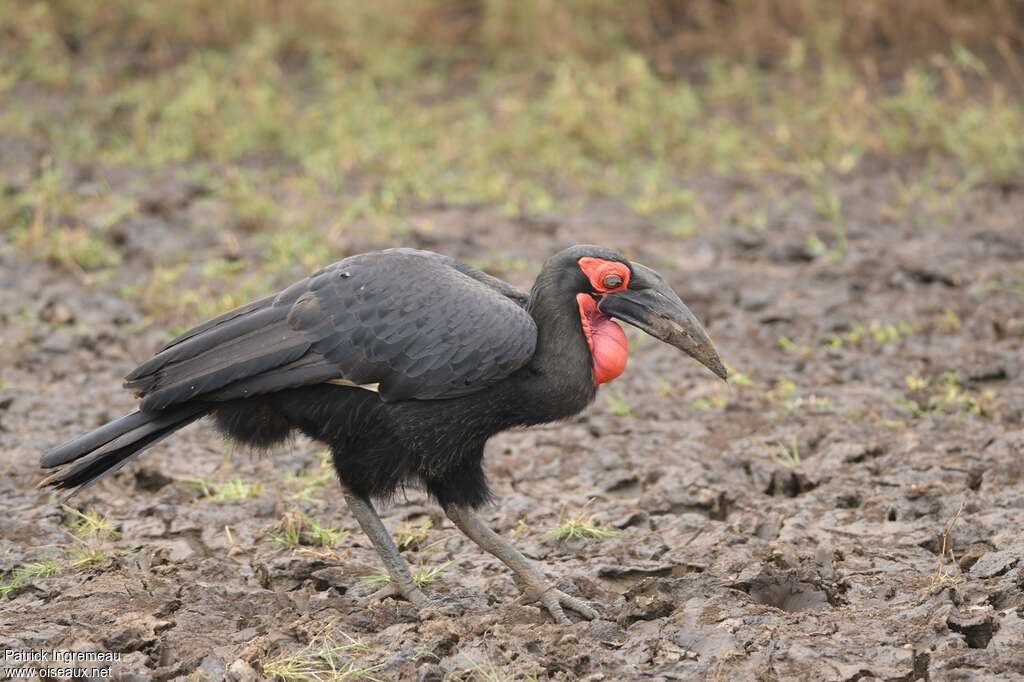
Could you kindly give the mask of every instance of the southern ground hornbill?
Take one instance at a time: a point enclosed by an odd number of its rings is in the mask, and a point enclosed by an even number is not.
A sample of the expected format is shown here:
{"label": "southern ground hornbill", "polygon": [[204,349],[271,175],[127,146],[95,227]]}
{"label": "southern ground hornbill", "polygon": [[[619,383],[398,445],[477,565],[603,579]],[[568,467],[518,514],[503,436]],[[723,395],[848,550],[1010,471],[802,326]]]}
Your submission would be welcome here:
{"label": "southern ground hornbill", "polygon": [[490,498],[481,462],[485,443],[494,434],[513,427],[550,422],[577,414],[594,400],[598,385],[619,376],[626,364],[627,341],[616,317],[684,351],[724,379],[727,374],[709,337],[693,315],[658,273],[605,248],[582,245],[566,249],[547,261],[528,295],[500,280],[449,257],[426,251],[395,249],[352,256],[329,266],[278,293],[228,312],[179,336],[126,377],[125,386],[140,396],[139,410],[52,449],[41,458],[43,468],[62,467],[42,483],[65,489],[78,489],[117,469],[175,431],[209,414],[231,440],[263,449],[278,444],[296,430],[329,446],[346,502],[385,563],[395,590],[418,607],[430,606],[431,601],[418,587],[369,500],[389,496],[405,484],[421,486],[438,501],[457,528],[512,569],[527,597],[541,602],[558,622],[567,622],[563,606],[591,619],[597,615],[589,605],[557,589],[526,558],[479,520],[473,511]]}

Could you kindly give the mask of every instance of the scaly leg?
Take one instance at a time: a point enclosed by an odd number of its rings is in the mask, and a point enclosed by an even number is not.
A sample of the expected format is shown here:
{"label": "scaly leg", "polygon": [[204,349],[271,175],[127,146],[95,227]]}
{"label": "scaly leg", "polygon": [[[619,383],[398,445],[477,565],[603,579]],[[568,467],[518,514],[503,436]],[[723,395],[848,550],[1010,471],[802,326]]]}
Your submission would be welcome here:
{"label": "scaly leg", "polygon": [[391,585],[400,595],[419,608],[432,607],[432,602],[414,582],[407,565],[383,523],[371,503],[342,485],[342,489],[347,505],[380,556],[391,579]]}
{"label": "scaly leg", "polygon": [[540,601],[559,624],[567,624],[571,622],[565,614],[563,607],[573,610],[588,620],[596,619],[601,615],[585,602],[555,588],[535,566],[514,547],[498,535],[468,508],[450,504],[445,510],[448,517],[461,531],[483,549],[499,559],[513,571],[526,597],[531,601]]}

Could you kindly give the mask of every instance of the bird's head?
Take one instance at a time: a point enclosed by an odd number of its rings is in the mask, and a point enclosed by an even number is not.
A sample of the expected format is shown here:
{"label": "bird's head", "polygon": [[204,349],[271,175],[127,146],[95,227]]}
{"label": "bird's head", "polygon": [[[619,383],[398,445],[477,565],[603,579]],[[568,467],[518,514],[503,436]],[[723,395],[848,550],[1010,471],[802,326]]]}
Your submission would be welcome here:
{"label": "bird's head", "polygon": [[584,331],[593,356],[595,383],[602,383],[618,375],[625,366],[626,340],[620,329],[611,318],[625,322],[684,352],[702,364],[723,380],[727,380],[727,372],[712,341],[700,322],[658,272],[641,264],[630,261],[615,251],[595,246],[581,245],[568,248],[555,257],[564,287],[575,293]]}

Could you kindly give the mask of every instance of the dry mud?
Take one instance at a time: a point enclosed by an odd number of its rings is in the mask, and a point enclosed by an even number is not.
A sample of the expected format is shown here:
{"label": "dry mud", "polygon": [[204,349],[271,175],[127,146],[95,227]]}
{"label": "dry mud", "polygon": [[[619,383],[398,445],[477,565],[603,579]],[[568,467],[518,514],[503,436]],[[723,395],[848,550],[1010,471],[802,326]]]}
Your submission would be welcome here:
{"label": "dry mud", "polygon": [[[231,451],[201,422],[71,502],[109,517],[116,536],[97,540],[105,560],[73,568],[75,546],[59,496],[36,489],[38,456],[45,448],[132,408],[119,379],[161,341],[121,287],[142,278],[169,248],[214,256],[222,241],[188,229],[201,198],[160,173],[120,168],[120,191],[148,196],[118,237],[126,261],[112,278],[83,285],[81,279],[3,246],[0,251],[0,571],[52,557],[66,566],[58,575],[35,578],[0,602],[0,649],[71,649],[120,652],[114,673],[127,680],[255,680],[268,657],[301,649],[320,632],[361,642],[341,656],[383,680],[501,679],[942,680],[1024,680],[1024,382],[1024,194],[1004,188],[976,188],[940,220],[914,208],[895,218],[884,210],[894,191],[888,174],[864,172],[843,186],[848,252],[830,260],[807,239],[828,230],[799,189],[782,187],[777,194],[711,179],[692,179],[712,208],[705,231],[684,240],[665,235],[617,205],[597,202],[579,212],[518,221],[477,208],[427,207],[413,211],[410,232],[387,241],[528,267],[497,272],[525,287],[544,256],[569,243],[587,241],[617,247],[661,271],[704,320],[727,362],[746,376],[728,388],[672,349],[633,334],[629,366],[586,413],[568,422],[498,436],[488,444],[487,469],[498,499],[483,515],[570,592],[599,604],[603,619],[558,627],[534,605],[521,605],[508,570],[460,535],[420,493],[412,490],[381,511],[390,528],[433,520],[427,536],[404,552],[414,566],[445,566],[431,590],[462,615],[423,611],[394,599],[374,600],[360,578],[380,572],[379,561],[347,512],[332,480],[300,500],[290,475],[319,471],[321,447],[301,441],[268,456]],[[331,551],[290,549],[270,540],[292,508],[349,532]],[[620,534],[604,539],[553,542],[545,533],[579,510]],[[262,483],[259,495],[235,501],[208,498],[182,477],[234,478]],[[378,245],[385,239],[354,227],[346,236],[353,251]],[[741,216],[762,210],[766,229],[743,228]]]}

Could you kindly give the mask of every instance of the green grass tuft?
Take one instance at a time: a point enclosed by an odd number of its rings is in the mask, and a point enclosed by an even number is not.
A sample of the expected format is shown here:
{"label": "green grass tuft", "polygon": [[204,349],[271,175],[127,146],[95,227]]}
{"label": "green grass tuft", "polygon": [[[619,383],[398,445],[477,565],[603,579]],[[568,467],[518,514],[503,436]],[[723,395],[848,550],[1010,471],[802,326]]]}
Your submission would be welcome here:
{"label": "green grass tuft", "polygon": [[221,483],[215,483],[203,478],[186,478],[179,479],[198,490],[203,497],[215,500],[223,501],[247,499],[260,496],[263,492],[262,483],[258,482],[249,482],[237,477]]}
{"label": "green grass tuft", "polygon": [[18,589],[30,583],[36,578],[43,578],[58,574],[62,569],[61,565],[52,559],[43,561],[25,564],[14,570],[6,581],[0,582],[0,598],[6,598]]}
{"label": "green grass tuft", "polygon": [[310,519],[298,509],[294,509],[285,515],[279,526],[280,530],[271,537],[272,541],[285,547],[293,549],[303,546],[315,546],[324,549],[332,549],[340,539],[346,536],[348,532],[342,529],[322,525],[314,519]]}
{"label": "green grass tuft", "polygon": [[594,500],[590,500],[579,513],[564,519],[562,523],[544,534],[546,539],[560,542],[578,539],[590,539],[601,540],[621,535],[622,531],[599,526],[593,522],[593,517],[586,514],[586,507]]}

